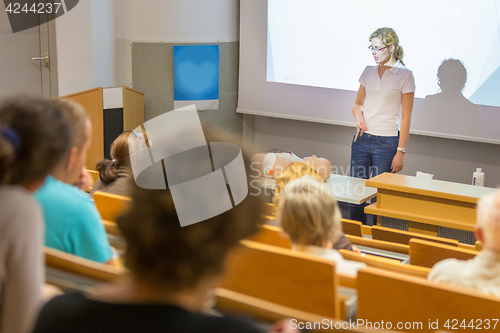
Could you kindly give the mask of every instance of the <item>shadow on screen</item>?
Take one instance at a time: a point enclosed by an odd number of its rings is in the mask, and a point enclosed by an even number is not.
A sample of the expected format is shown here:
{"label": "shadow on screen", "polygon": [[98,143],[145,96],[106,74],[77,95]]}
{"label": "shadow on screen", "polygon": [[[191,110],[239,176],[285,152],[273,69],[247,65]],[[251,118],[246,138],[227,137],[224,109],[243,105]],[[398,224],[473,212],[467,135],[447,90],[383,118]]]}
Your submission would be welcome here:
{"label": "shadow on screen", "polygon": [[413,128],[425,131],[467,136],[477,137],[482,135],[482,122],[480,110],[476,105],[463,96],[462,91],[465,85],[467,77],[467,73],[465,68],[461,61],[456,59],[447,59],[438,67],[438,84],[442,92],[432,95],[428,95],[420,105],[416,113],[416,117],[412,124]]}

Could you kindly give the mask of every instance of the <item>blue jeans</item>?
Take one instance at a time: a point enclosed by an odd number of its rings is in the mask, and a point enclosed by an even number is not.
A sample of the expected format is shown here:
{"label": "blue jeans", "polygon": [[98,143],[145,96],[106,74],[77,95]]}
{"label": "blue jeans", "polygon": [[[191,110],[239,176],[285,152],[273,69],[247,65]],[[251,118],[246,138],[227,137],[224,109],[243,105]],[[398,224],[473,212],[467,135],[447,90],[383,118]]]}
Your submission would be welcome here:
{"label": "blue jeans", "polygon": [[[392,161],[396,153],[399,142],[399,132],[397,136],[380,136],[364,133],[356,142],[352,141],[351,154],[350,175],[353,177],[367,179],[378,175],[385,172],[391,172]],[[359,205],[351,204],[350,209],[351,219],[359,221],[366,225],[367,224],[366,217],[364,210],[366,203]]]}

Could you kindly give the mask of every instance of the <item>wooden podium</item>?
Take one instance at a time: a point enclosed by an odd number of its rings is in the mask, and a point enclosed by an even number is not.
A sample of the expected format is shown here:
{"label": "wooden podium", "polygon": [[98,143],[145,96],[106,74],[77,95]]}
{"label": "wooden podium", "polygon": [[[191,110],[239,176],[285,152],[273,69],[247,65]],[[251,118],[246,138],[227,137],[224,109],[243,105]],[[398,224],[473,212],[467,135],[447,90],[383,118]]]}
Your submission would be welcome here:
{"label": "wooden podium", "polygon": [[480,197],[496,191],[495,189],[409,176],[388,173],[384,173],[366,181],[366,186],[377,187],[377,202],[365,208],[365,213],[377,215],[377,224],[384,226],[415,232],[456,239],[464,243],[473,244],[473,233],[476,222],[476,205]]}
{"label": "wooden podium", "polygon": [[60,97],[70,99],[81,104],[87,111],[93,126],[91,146],[88,151],[87,158],[87,168],[94,170],[97,162],[105,157],[109,152],[110,143],[121,133],[126,130],[134,129],[144,123],[144,94],[125,86],[114,88],[96,88]]}

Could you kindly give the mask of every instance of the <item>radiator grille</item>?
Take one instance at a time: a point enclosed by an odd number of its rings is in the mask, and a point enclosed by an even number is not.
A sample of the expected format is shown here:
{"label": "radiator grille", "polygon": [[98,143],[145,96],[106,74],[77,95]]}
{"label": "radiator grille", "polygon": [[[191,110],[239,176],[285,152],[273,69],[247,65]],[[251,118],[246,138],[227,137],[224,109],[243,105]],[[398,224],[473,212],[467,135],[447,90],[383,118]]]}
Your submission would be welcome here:
{"label": "radiator grille", "polygon": [[438,231],[437,236],[440,237],[452,239],[457,240],[461,243],[463,243],[471,245],[475,245],[476,239],[474,233],[475,232],[443,227],[438,227]]}
{"label": "radiator grille", "polygon": [[407,231],[409,230],[409,225],[408,221],[405,220],[381,216],[381,226],[384,227]]}

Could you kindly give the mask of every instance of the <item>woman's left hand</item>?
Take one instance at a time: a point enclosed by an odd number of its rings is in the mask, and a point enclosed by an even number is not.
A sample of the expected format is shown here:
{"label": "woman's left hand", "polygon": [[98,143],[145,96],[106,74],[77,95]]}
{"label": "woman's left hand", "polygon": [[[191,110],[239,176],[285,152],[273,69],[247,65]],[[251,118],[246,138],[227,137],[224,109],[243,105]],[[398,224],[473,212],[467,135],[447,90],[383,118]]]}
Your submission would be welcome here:
{"label": "woman's left hand", "polygon": [[402,170],[403,169],[404,159],[404,155],[403,153],[398,151],[394,157],[392,161],[391,170],[392,173],[396,173]]}

